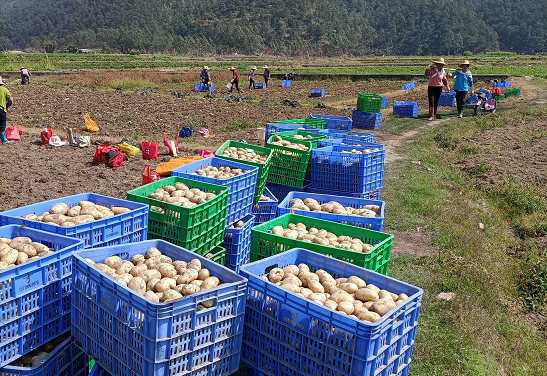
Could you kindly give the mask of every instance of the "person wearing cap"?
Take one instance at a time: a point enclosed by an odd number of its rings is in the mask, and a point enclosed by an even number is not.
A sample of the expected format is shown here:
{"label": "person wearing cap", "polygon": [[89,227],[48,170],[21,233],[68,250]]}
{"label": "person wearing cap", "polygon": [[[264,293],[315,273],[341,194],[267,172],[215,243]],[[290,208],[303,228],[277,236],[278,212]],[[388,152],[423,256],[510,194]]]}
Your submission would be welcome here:
{"label": "person wearing cap", "polygon": [[270,73],[269,69],[267,65],[265,65],[263,66],[264,70],[264,74],[263,74],[266,87],[268,86],[268,82],[270,77]]}
{"label": "person wearing cap", "polygon": [[461,118],[463,117],[463,109],[465,100],[468,92],[471,87],[471,94],[473,94],[473,82],[472,75],[469,69],[470,65],[469,61],[465,60],[464,62],[458,65],[459,69],[450,74],[450,77],[455,78],[455,82],[453,88],[456,93],[456,100],[458,113],[458,117]]}
{"label": "person wearing cap", "polygon": [[443,84],[449,92],[450,89],[448,85],[447,76],[444,68],[447,64],[445,63],[444,58],[440,58],[437,60],[432,62],[428,70],[429,81],[428,88],[429,112],[429,116],[428,120],[430,121],[435,120],[438,106],[438,104],[442,91]]}
{"label": "person wearing cap", "polygon": [[7,118],[6,114],[10,107],[13,103],[13,99],[8,89],[3,86],[4,84],[1,76],[0,79],[0,142],[5,143],[11,143],[14,141],[8,141],[6,134],[6,128]]}
{"label": "person wearing cap", "polygon": [[25,85],[23,84],[27,83],[30,84],[30,75],[31,75],[29,70],[23,67],[21,67],[21,84]]}
{"label": "person wearing cap", "polygon": [[235,86],[238,91],[238,93],[241,93],[241,91],[239,88],[239,75],[235,67],[232,66],[232,67],[228,69],[231,70],[233,75],[233,78],[231,82],[232,85],[230,91],[231,93],[234,87]]}
{"label": "person wearing cap", "polygon": [[209,87],[210,75],[208,66],[203,66],[203,70],[201,71],[200,76],[202,80],[203,85],[208,89]]}
{"label": "person wearing cap", "polygon": [[256,66],[252,66],[250,71],[249,74],[249,91],[252,88],[254,88],[255,80],[254,82],[255,71],[257,68]]}

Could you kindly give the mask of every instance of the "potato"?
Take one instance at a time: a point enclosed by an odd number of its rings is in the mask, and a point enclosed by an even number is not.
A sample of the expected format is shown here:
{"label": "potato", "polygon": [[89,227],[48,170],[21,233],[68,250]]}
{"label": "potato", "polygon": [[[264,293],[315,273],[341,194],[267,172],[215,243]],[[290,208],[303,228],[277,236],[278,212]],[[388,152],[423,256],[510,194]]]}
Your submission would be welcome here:
{"label": "potato", "polygon": [[173,261],[172,264],[175,268],[176,269],[181,265],[182,265],[186,268],[187,263],[183,261],[177,260],[175,261]]}
{"label": "potato", "polygon": [[390,292],[391,297],[394,302],[398,300],[398,295]]}
{"label": "potato", "polygon": [[169,257],[165,255],[158,256],[161,258],[159,258],[161,263],[173,264],[171,263],[173,262],[172,258]]}
{"label": "potato", "polygon": [[[181,275],[187,268],[186,269],[187,264],[185,263],[183,264],[178,264],[178,266],[174,268],[177,272],[177,274]],[[198,271],[198,275],[199,277],[199,273]]]}
{"label": "potato", "polygon": [[147,267],[149,269],[157,269],[160,265],[161,263],[160,256],[153,256],[155,257],[148,258],[144,263]]}
{"label": "potato", "polygon": [[334,282],[325,282],[322,284],[325,291],[327,293],[331,294],[338,290],[340,290],[339,289]]}
{"label": "potato", "polygon": [[5,262],[0,262],[0,271],[1,271],[5,270],[9,268],[9,265]]}
{"label": "potato", "polygon": [[32,358],[31,363],[31,367],[35,367],[39,365],[49,354],[46,352],[41,352],[34,356]]}
{"label": "potato", "polygon": [[24,219],[33,220],[38,220],[38,216],[36,214],[30,213],[32,214],[28,214],[21,217]]}
{"label": "potato", "polygon": [[269,280],[274,283],[280,282],[283,278],[284,277],[284,273],[283,269],[277,268],[275,268],[271,270],[269,274]]}
{"label": "potato", "polygon": [[325,294],[319,293],[313,293],[309,295],[308,295],[307,299],[310,300],[318,300],[322,302],[322,303],[326,302],[327,298]]}
{"label": "potato", "polygon": [[334,206],[332,204],[326,203],[322,205],[321,204],[320,208],[323,212],[330,213],[332,213],[334,210]]}
{"label": "potato", "polygon": [[123,207],[118,207],[114,206],[109,209],[115,214],[113,215],[117,215],[129,212],[131,211],[131,209]]}
{"label": "potato", "polygon": [[294,293],[300,293],[300,287],[294,284],[286,282],[284,282],[279,286]]}
{"label": "potato", "polygon": [[[33,257],[34,256],[38,253],[35,248],[31,245],[30,244],[26,244],[16,243],[15,245],[11,245],[12,248],[24,253],[29,257]],[[42,250],[40,253],[46,250],[49,250],[49,248],[45,247],[46,249],[41,248]]]}
{"label": "potato", "polygon": [[43,218],[43,222],[56,224],[59,225],[61,224],[69,219],[70,218],[66,216],[61,214],[49,214],[51,215],[47,215]]}
{"label": "potato", "polygon": [[3,262],[7,263],[8,265],[15,264],[15,263],[18,259],[19,255],[19,253],[16,249],[10,248],[9,249],[1,258],[0,261]]}
{"label": "potato", "polygon": [[323,287],[320,282],[313,280],[309,280],[308,284],[308,288],[314,292],[315,293],[324,293],[325,291]]}
{"label": "potato", "polygon": [[389,291],[383,289],[378,292],[379,299],[387,299],[394,300]]}
{"label": "potato", "polygon": [[94,266],[101,271],[106,274],[110,276],[114,276],[116,274],[115,271],[115,270],[108,266],[101,263],[96,263]]}
{"label": "potato", "polygon": [[88,263],[92,265],[96,264],[95,263],[94,261],[88,258],[84,258],[84,260]]}
{"label": "potato", "polygon": [[174,278],[177,274],[177,273],[174,267],[169,263],[161,263],[157,269],[161,273],[162,277]]}
{"label": "potato", "polygon": [[116,270],[123,264],[123,260],[118,256],[109,256],[111,257],[107,257],[102,263]]}
{"label": "potato", "polygon": [[331,300],[327,300],[324,304],[324,306],[333,310],[336,310],[338,306],[339,305],[335,302]]}
{"label": "potato", "polygon": [[216,287],[220,284],[220,280],[216,277],[212,276],[214,277],[209,277],[205,279],[200,287],[202,292],[203,291],[208,290]]}
{"label": "potato", "polygon": [[297,275],[299,278],[300,274],[301,274],[305,272],[310,272],[309,267],[305,264],[299,264],[298,266],[299,270],[299,274]]}
{"label": "potato", "polygon": [[16,260],[15,264],[18,265],[22,264],[28,261],[29,257],[26,253],[22,252],[18,252],[18,256]]}
{"label": "potato", "polygon": [[167,302],[179,299],[183,297],[183,295],[172,289],[163,293],[163,302]]}
{"label": "potato", "polygon": [[133,277],[132,275],[128,273],[126,273],[122,274],[114,275],[114,279],[115,278],[118,280],[122,280],[124,281],[126,285],[130,282]]}
{"label": "potato", "polygon": [[59,226],[64,227],[71,227],[76,225],[76,223],[69,221],[65,221],[67,222],[64,222]]}
{"label": "potato", "polygon": [[[91,222],[95,220],[95,218],[91,215],[78,215],[80,216],[72,217],[66,217],[70,219],[70,222],[77,224],[75,225]],[[48,216],[44,217],[45,218]]]}
{"label": "potato", "polygon": [[136,277],[139,273],[148,269],[148,267],[144,264],[140,264],[135,266],[129,272],[132,276]]}
{"label": "potato", "polygon": [[350,294],[354,294],[358,289],[357,285],[353,283],[349,283],[347,282],[345,283],[341,283],[339,286],[339,288],[349,293]]}
{"label": "potato", "polygon": [[178,284],[180,285],[176,285],[174,289],[172,290],[174,290],[181,294],[182,296],[183,294],[183,288],[187,285],[183,284]]}
{"label": "potato", "polygon": [[403,301],[409,298],[408,297],[405,293],[401,293],[403,294],[398,295],[398,300],[403,300]]}
{"label": "potato", "polygon": [[198,280],[202,280],[202,281],[210,277],[210,273],[208,269],[204,268],[202,268],[198,273]]}
{"label": "potato", "polygon": [[130,271],[134,266],[130,261],[123,261],[116,269],[116,273],[121,275],[129,273]]}
{"label": "potato", "polygon": [[41,257],[46,256],[55,252],[51,251],[45,251],[43,252],[38,254],[34,257]]}
{"label": "potato", "polygon": [[141,254],[137,254],[133,256],[132,256],[130,260],[134,265],[136,265],[143,264],[145,261],[145,256]]}
{"label": "potato", "polygon": [[67,211],[66,215],[70,217],[75,217],[80,215],[81,213],[82,208],[78,205],[71,208]]}
{"label": "potato", "polygon": [[339,303],[337,309],[338,311],[346,313],[347,315],[351,315],[354,311],[355,308],[354,307],[352,303],[347,301],[343,301]]}
{"label": "potato", "polygon": [[153,277],[155,278],[150,278],[147,282],[146,288],[148,292],[149,291],[157,292],[155,288],[156,285],[159,281],[160,283],[161,278],[157,278]]}
{"label": "potato", "polygon": [[302,287],[300,288],[300,292],[304,297],[308,298],[306,297],[314,292],[312,291],[311,290],[307,288]]}
{"label": "potato", "polygon": [[330,299],[338,303],[339,304],[343,301],[348,301],[352,303],[353,303],[354,299],[351,295],[346,292],[342,290],[340,290],[330,295]]}
{"label": "potato", "polygon": [[387,313],[392,309],[396,307],[396,305],[390,297],[389,299],[385,298],[387,299],[381,299],[373,303],[370,310],[377,313],[381,316],[385,315]]}
{"label": "potato", "polygon": [[195,269],[187,269],[181,274],[183,275],[178,276],[177,280],[177,284],[188,284],[194,280],[196,280],[199,274]]}
{"label": "potato", "polygon": [[380,299],[378,293],[367,286],[368,287],[360,289],[355,292],[355,298],[364,302],[366,302],[370,301],[374,302]]}
{"label": "potato", "polygon": [[182,290],[182,294],[185,296],[191,295],[196,293],[200,292],[200,287],[196,285],[190,284],[186,284]]}
{"label": "potato", "polygon": [[319,278],[319,282],[321,283],[328,282],[335,282],[335,280],[329,273],[325,271],[320,269],[315,272],[315,274],[317,274]]}
{"label": "potato", "polygon": [[146,282],[150,281],[152,279],[161,279],[162,277],[161,273],[158,270],[154,269],[147,269],[149,270],[144,270],[140,271],[137,275],[137,277],[141,278]]}
{"label": "potato", "polygon": [[68,205],[64,203],[58,203],[52,205],[49,211],[52,214],[59,214],[66,215],[69,209]]}
{"label": "potato", "polygon": [[347,280],[343,282],[339,282],[342,283],[346,282],[348,283],[352,283],[356,284],[359,289],[366,287],[366,282],[362,279],[356,276],[352,276],[348,278],[347,279]]}
{"label": "potato", "polygon": [[81,201],[79,203],[78,201],[78,205],[82,208],[89,207],[94,207],[95,205],[95,204],[89,201]]}
{"label": "potato", "polygon": [[204,283],[203,282],[202,280],[195,279],[197,280],[195,280],[189,283],[192,284],[202,287],[200,286]]}
{"label": "potato", "polygon": [[158,297],[159,301],[159,302],[163,302],[164,300],[163,295],[165,294],[162,292],[157,292],[154,294]]}
{"label": "potato", "polygon": [[176,285],[176,281],[172,278],[164,277],[158,282],[154,285],[154,289],[158,292],[165,292],[171,289],[174,289]]}
{"label": "potato", "polygon": [[8,245],[4,243],[0,243],[0,257],[4,255],[4,254],[8,252],[8,250],[12,248]]}
{"label": "potato", "polygon": [[284,274],[291,274],[297,277],[300,272],[298,266],[294,265],[289,265],[283,268],[283,270]]}
{"label": "potato", "polygon": [[363,321],[367,321],[373,323],[381,319],[381,316],[375,312],[367,311],[365,312],[364,312],[359,315],[359,319]]}
{"label": "potato", "polygon": [[302,287],[302,281],[297,277],[293,275],[295,274],[286,273],[284,274],[283,283],[290,283],[295,285],[299,287]]}
{"label": "potato", "polygon": [[210,299],[205,301],[204,301],[199,304],[201,304],[206,308],[210,308],[214,306],[215,302],[215,299]]}
{"label": "potato", "polygon": [[41,221],[43,221],[43,217],[45,217],[45,216],[50,214],[49,212],[45,212],[43,213],[39,216],[38,217],[36,220]]}
{"label": "potato", "polygon": [[355,306],[354,304],[354,308],[353,315],[354,315],[358,318],[360,315],[361,314],[368,311],[367,309],[362,306]]}
{"label": "potato", "polygon": [[376,286],[372,284],[369,284],[365,287],[370,289],[372,290],[377,292],[375,293],[379,293],[380,290],[381,289]]}
{"label": "potato", "polygon": [[402,300],[398,300],[396,301],[395,302],[396,307],[397,306],[405,302]]}
{"label": "potato", "polygon": [[[37,242],[33,242],[29,244],[35,249],[36,253],[40,253],[51,250],[49,248],[49,247]],[[29,257],[35,256],[30,254],[29,253]]]}
{"label": "potato", "polygon": [[5,244],[9,245],[11,241],[12,240],[5,237],[0,237],[0,244]]}
{"label": "potato", "polygon": [[135,278],[132,278],[127,287],[131,289],[141,295],[144,295],[146,291],[146,283],[142,278],[138,277],[133,277]]}
{"label": "potato", "polygon": [[305,273],[300,273],[298,277],[302,282],[304,287],[307,287],[310,281],[314,280],[318,282],[319,282],[319,275],[318,277],[315,273],[307,272],[303,272]]}
{"label": "potato", "polygon": [[146,251],[145,256],[146,259],[149,259],[153,257],[158,257],[162,255],[162,253],[156,248],[155,247],[151,247]]}
{"label": "potato", "polygon": [[127,287],[128,281],[123,277],[120,275],[116,274],[112,277],[121,284]]}
{"label": "potato", "polygon": [[160,301],[158,295],[151,291],[146,291],[144,295],[144,297],[156,303],[159,303]]}
{"label": "potato", "polygon": [[202,267],[201,265],[201,261],[198,259],[193,259],[187,264],[187,268],[189,269],[193,269],[199,272],[200,271]]}
{"label": "potato", "polygon": [[87,208],[82,208],[80,212],[80,216],[85,215],[89,215],[93,217],[94,219],[95,220],[102,219],[104,216],[101,212],[94,207],[85,207]]}

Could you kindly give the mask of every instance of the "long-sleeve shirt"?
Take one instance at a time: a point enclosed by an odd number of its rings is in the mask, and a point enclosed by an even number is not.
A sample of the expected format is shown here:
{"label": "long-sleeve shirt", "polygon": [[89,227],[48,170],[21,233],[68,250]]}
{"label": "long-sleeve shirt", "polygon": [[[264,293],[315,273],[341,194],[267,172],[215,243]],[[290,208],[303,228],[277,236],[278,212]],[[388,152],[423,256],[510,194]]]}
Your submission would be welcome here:
{"label": "long-sleeve shirt", "polygon": [[461,70],[457,70],[452,73],[451,76],[455,78],[455,82],[452,88],[456,91],[465,91],[465,92],[469,91],[469,86],[473,86],[473,82],[472,75],[469,69],[468,69],[464,72]]}
{"label": "long-sleeve shirt", "polygon": [[204,69],[204,71],[203,69],[200,75],[201,76],[203,80],[210,80],[210,75],[209,71]]}
{"label": "long-sleeve shirt", "polygon": [[256,72],[252,69],[251,71],[250,69],[249,76],[250,79],[254,79],[255,73]]}
{"label": "long-sleeve shirt", "polygon": [[264,72],[263,76],[266,78],[269,78],[270,77],[270,73],[269,69],[265,69]]}
{"label": "long-sleeve shirt", "polygon": [[235,69],[233,72],[233,80],[235,81],[239,81],[239,75]]}
{"label": "long-sleeve shirt", "polygon": [[438,67],[434,67],[429,69],[429,82],[428,86],[433,87],[441,87],[448,84],[447,79],[446,73],[443,68],[440,72],[437,68]]}
{"label": "long-sleeve shirt", "polygon": [[30,72],[25,68],[23,69],[21,69],[21,75],[23,75],[30,76]]}

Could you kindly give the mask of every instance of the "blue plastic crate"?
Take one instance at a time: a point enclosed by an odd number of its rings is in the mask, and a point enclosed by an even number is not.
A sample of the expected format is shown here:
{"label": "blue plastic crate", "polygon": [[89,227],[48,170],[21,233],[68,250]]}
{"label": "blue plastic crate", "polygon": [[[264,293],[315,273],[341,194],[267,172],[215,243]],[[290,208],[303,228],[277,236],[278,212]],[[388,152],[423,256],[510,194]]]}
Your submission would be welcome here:
{"label": "blue plastic crate", "polygon": [[370,143],[366,142],[358,141],[351,139],[339,138],[341,139],[334,139],[318,140],[318,148],[329,146],[338,145],[357,146],[369,148],[377,148],[382,149],[384,148],[382,144]]}
{"label": "blue plastic crate", "polygon": [[[268,376],[292,375],[387,376],[406,376],[404,369],[408,370],[414,343],[423,293],[422,289],[366,269],[323,255],[303,249],[293,249],[240,267],[240,274],[248,279],[248,290],[242,353],[242,359],[248,366]],[[274,267],[283,267],[301,263],[308,265],[311,270],[324,269],[336,278],[355,275],[380,288],[399,294],[404,293],[409,297],[403,303],[394,308],[375,323],[367,323],[317,304],[261,278]]]}
{"label": "blue plastic crate", "polygon": [[310,93],[311,97],[324,97],[325,93],[325,90],[323,89],[312,89]]}
{"label": "blue plastic crate", "polygon": [[[106,371],[114,375],[143,375],[166,376],[174,374],[181,375],[223,376],[235,372],[239,366],[247,284],[245,279],[228,269],[206,258],[162,240],[154,240],[73,253],[72,335],[74,342],[99,364]],[[210,271],[211,275],[217,276],[224,285],[176,300],[163,303],[154,303],[128,288],[88,263],[84,258],[99,262],[112,255],[117,255],[128,261],[134,254],[144,254],[149,247],[154,247],[175,260],[189,261],[196,258]],[[197,304],[205,301],[212,301],[212,307],[200,311],[196,310]]]}
{"label": "blue plastic crate", "polygon": [[443,91],[440,96],[438,105],[442,107],[450,107],[455,105],[456,92],[455,91],[451,91],[449,92]]}
{"label": "blue plastic crate", "polygon": [[291,80],[282,80],[281,83],[281,87],[291,87]]}
{"label": "blue plastic crate", "polygon": [[[83,193],[29,205],[6,211],[0,213],[0,225],[16,224],[57,234],[77,238],[83,240],[85,248],[93,248],[111,245],[131,243],[147,239],[148,216],[149,210],[148,205],[91,193]],[[88,201],[108,207],[119,206],[130,208],[130,212],[70,227],[63,227],[49,223],[21,218],[22,216],[32,213],[38,215],[49,211],[52,205],[58,203],[66,203],[70,208],[78,205],[78,201]]]}
{"label": "blue plastic crate", "polygon": [[467,103],[473,104],[471,103],[477,103],[478,99],[477,95],[475,94],[467,98]]}
{"label": "blue plastic crate", "polygon": [[275,201],[260,201],[257,205],[253,205],[252,212],[255,218],[255,225],[263,223],[275,218],[277,211],[277,207],[279,202],[272,192],[267,188],[265,188],[263,194],[264,195],[274,200]]}
{"label": "blue plastic crate", "polygon": [[413,81],[411,82],[410,82],[406,84],[402,85],[401,89],[404,90],[411,90],[416,88],[415,82]]}
{"label": "blue plastic crate", "polygon": [[255,83],[254,86],[255,89],[266,89],[266,84],[264,83]]}
{"label": "blue plastic crate", "polygon": [[89,371],[88,364],[88,357],[78,348],[72,343],[70,337],[64,341],[51,352],[37,365],[33,367],[22,367],[10,365],[0,368],[0,376],[22,376],[26,375],[31,376],[87,376]]}
{"label": "blue plastic crate", "polygon": [[11,239],[19,236],[28,237],[33,241],[43,244],[55,252],[39,258],[5,270],[0,271],[0,311],[2,319],[2,324],[0,328],[0,368],[64,333],[70,329],[70,301],[72,268],[72,252],[83,249],[84,245],[82,240],[16,225],[0,226],[0,237]]}
{"label": "blue plastic crate", "polygon": [[241,219],[244,223],[243,228],[235,229],[225,228],[224,241],[220,246],[226,249],[225,266],[238,273],[240,266],[248,262],[250,254],[251,230],[255,222],[255,217],[250,214]]}
{"label": "blue plastic crate", "polygon": [[367,143],[373,143],[373,136],[371,133],[359,132],[350,131],[330,130],[321,130],[317,133],[321,134],[326,135],[328,139],[339,139],[343,138],[347,140],[352,140]]}
{"label": "blue plastic crate", "polygon": [[194,90],[205,91],[213,91],[215,90],[215,86],[208,87],[208,86],[202,83],[201,83],[194,85]]}
{"label": "blue plastic crate", "polygon": [[350,131],[352,128],[352,121],[349,117],[341,116],[326,115],[316,114],[310,114],[310,119],[319,119],[325,121],[325,129],[330,129],[345,130]]}
{"label": "blue plastic crate", "polygon": [[292,131],[301,130],[308,132],[319,133],[320,129],[308,125],[302,124],[297,124],[275,123],[266,123],[266,131],[265,142],[264,146],[267,147],[267,142],[273,133],[288,131]]}
{"label": "blue plastic crate", "polygon": [[354,110],[352,115],[354,128],[359,128],[364,129],[375,130],[380,129],[383,117],[383,112],[375,113],[364,113],[358,110]]}
{"label": "blue plastic crate", "polygon": [[393,104],[393,114],[396,115],[407,117],[417,117],[418,113],[418,102],[399,101],[395,101]]}
{"label": "blue plastic crate", "polygon": [[505,83],[504,87],[506,88],[510,88],[511,86],[511,81],[505,81]]}
{"label": "blue plastic crate", "polygon": [[[312,186],[316,188],[337,191],[343,191],[353,193],[365,193],[373,189],[380,188],[383,186],[384,165],[385,150],[381,149],[377,151],[366,154],[358,154],[346,152],[349,147],[339,146],[336,145],[312,150],[311,162],[312,168]],[[352,149],[359,151],[363,151],[367,148],[353,146]]]}
{"label": "blue plastic crate", "polygon": [[[310,185],[309,183],[305,184],[303,188],[299,188],[281,185],[269,183],[267,183],[266,186],[278,200],[278,202],[281,202],[289,193],[290,192],[294,191],[299,192],[305,192],[306,190]],[[276,208],[276,213],[277,211],[277,206]],[[274,219],[275,217],[277,215],[274,215]]]}
{"label": "blue plastic crate", "polygon": [[[176,168],[171,171],[171,176],[176,176],[228,187],[229,191],[227,213],[226,226],[250,213],[253,201],[256,185],[258,172],[258,168],[247,164],[235,162],[215,157],[210,157],[181,166]],[[222,180],[198,175],[195,173],[198,169],[202,169],[208,166],[238,168],[244,170],[248,170],[249,172],[227,179]]]}
{"label": "blue plastic crate", "polygon": [[382,97],[382,102],[381,106],[383,107],[387,107],[388,103],[388,98],[384,97]]}
{"label": "blue plastic crate", "polygon": [[320,212],[315,212],[300,210],[293,210],[294,214],[306,216],[359,227],[381,232],[383,227],[385,204],[383,201],[363,199],[349,197],[330,195],[316,194],[305,192],[290,192],[278,206],[278,216],[291,213],[290,201],[294,199],[299,198],[303,200],[307,198],[315,199],[320,205],[332,201],[336,201],[345,207],[360,208],[366,205],[375,205],[380,206],[380,212],[378,217],[368,217],[344,215]]}
{"label": "blue plastic crate", "polygon": [[381,188],[373,189],[365,193],[355,193],[335,191],[329,190],[323,190],[309,186],[306,191],[311,193],[315,193],[329,195],[341,196],[359,198],[374,200],[380,200],[380,194]]}

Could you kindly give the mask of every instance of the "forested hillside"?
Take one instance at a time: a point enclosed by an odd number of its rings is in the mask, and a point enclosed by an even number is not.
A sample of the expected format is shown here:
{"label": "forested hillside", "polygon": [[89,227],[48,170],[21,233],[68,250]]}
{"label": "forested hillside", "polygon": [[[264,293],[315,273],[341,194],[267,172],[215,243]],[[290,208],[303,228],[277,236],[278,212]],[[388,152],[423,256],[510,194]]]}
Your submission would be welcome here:
{"label": "forested hillside", "polygon": [[[327,56],[349,53],[354,55],[373,54],[460,54],[467,50],[473,52],[496,51],[501,47],[506,50],[513,46],[515,52],[545,48],[547,5],[528,0],[514,4],[506,0],[484,0],[480,5],[468,0],[267,0],[259,1],[241,0],[0,0],[0,48],[23,48],[27,47],[57,49],[89,47],[115,51],[142,50],[149,52],[161,52],[174,50],[185,53],[220,52],[293,54],[298,53],[322,54]],[[497,10],[483,14],[484,3],[493,3],[487,8]],[[521,15],[530,14],[527,19]]]}

